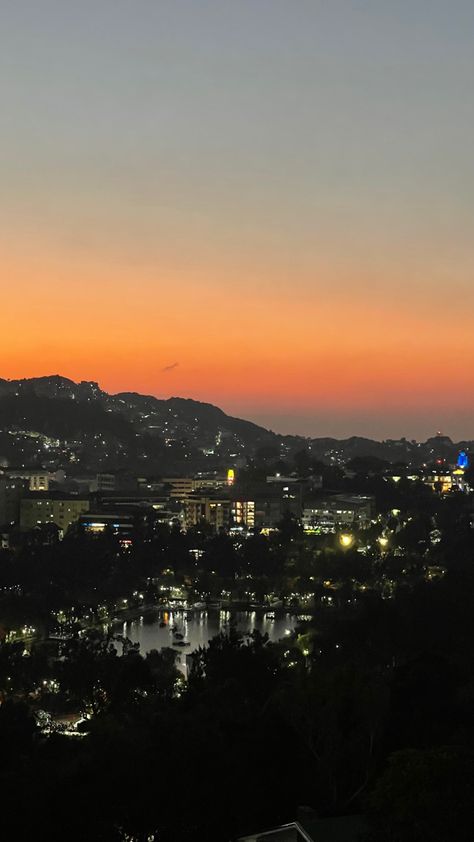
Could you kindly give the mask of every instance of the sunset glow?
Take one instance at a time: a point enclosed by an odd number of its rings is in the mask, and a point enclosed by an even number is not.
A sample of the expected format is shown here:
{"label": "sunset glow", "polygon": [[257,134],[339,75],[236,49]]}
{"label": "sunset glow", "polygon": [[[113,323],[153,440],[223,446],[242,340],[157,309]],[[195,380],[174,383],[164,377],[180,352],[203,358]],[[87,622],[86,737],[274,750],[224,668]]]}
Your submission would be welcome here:
{"label": "sunset glow", "polygon": [[[97,380],[107,391],[138,391],[163,396],[178,395],[216,403],[228,412],[252,418],[282,432],[322,435],[427,436],[440,427],[455,437],[472,436],[474,257],[469,220],[473,209],[471,143],[473,121],[469,72],[474,61],[462,31],[472,7],[449,18],[437,2],[422,44],[415,36],[426,23],[421,3],[414,3],[411,18],[389,4],[331,4],[331,12],[316,3],[301,2],[298,15],[287,15],[287,4],[263,0],[260,4],[232,3],[232,27],[217,2],[141,4],[137,17],[127,3],[103,3],[91,23],[92,3],[66,9],[53,1],[41,4],[43,24],[34,43],[30,36],[40,18],[22,14],[22,2],[6,11],[11,33],[1,61],[12,62],[20,48],[27,58],[18,69],[18,90],[4,89],[7,115],[2,168],[1,257],[5,291],[0,338],[1,377],[17,378],[59,373],[72,378]],[[325,47],[328,34],[340,45],[333,55]],[[137,57],[124,68],[120,58],[124,50]],[[287,46],[299,46],[290,63]],[[443,87],[442,104],[433,92]]]}

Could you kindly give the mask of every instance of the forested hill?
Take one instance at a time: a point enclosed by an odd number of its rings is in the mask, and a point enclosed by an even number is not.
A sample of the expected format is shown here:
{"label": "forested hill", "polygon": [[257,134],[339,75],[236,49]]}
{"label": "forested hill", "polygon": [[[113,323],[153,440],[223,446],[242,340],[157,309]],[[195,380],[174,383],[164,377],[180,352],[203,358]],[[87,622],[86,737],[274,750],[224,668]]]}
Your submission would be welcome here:
{"label": "forested hill", "polygon": [[[161,430],[166,437],[190,436],[194,439],[210,438],[210,445],[215,436],[234,434],[250,446],[283,438],[251,422],[229,416],[216,406],[198,401],[176,397],[161,399],[152,396],[129,392],[112,395],[100,389],[97,383],[83,381],[78,383],[58,375],[18,380],[0,380],[1,420],[7,423],[23,423],[46,424],[49,432],[54,432],[53,427],[58,427],[58,433],[64,423],[73,424],[76,416],[77,431],[81,430],[84,423],[87,428],[94,417],[99,425],[105,425],[103,416],[105,412],[125,420],[141,432]],[[57,411],[45,419],[45,411],[48,407]],[[108,428],[117,426],[109,423]]]}
{"label": "forested hill", "polygon": [[32,456],[28,440],[20,442],[22,436],[31,439],[34,433],[59,441],[59,447],[80,443],[89,453],[86,462],[99,465],[145,467],[150,470],[195,469],[210,468],[258,457],[268,461],[285,460],[306,449],[314,458],[337,466],[357,457],[367,457],[416,465],[440,456],[452,461],[459,449],[473,450],[473,442],[453,443],[448,437],[436,436],[421,444],[404,439],[379,442],[362,436],[341,440],[325,437],[309,439],[298,436],[283,436],[248,421],[230,416],[214,405],[180,397],[163,399],[131,392],[108,394],[96,382],[84,381],[78,383],[58,375],[15,380],[0,379],[0,458],[9,462],[18,460],[22,453],[21,464]]}

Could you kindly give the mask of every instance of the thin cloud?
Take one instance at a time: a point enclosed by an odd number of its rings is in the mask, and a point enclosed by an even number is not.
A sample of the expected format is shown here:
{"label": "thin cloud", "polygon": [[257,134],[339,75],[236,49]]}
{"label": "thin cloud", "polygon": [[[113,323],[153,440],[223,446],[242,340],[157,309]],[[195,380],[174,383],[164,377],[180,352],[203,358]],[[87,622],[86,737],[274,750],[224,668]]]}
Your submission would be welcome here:
{"label": "thin cloud", "polygon": [[162,368],[162,372],[167,372],[172,370],[176,368],[179,364],[178,362],[173,362],[175,363],[166,366]]}

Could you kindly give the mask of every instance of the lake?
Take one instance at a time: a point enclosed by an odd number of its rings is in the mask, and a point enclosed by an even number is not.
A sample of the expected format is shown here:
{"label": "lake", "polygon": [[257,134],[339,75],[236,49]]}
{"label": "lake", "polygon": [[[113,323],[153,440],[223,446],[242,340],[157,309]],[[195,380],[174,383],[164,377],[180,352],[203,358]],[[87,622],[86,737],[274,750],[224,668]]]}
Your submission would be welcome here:
{"label": "lake", "polygon": [[[284,612],[240,611],[236,612],[213,610],[194,611],[193,613],[179,611],[163,611],[156,615],[150,623],[145,616],[124,622],[121,627],[121,633],[133,642],[140,644],[140,651],[143,656],[152,649],[159,649],[172,646],[180,657],[178,664],[186,675],[186,655],[202,646],[206,646],[210,639],[221,632],[227,632],[232,625],[241,632],[250,632],[257,630],[263,634],[267,633],[271,641],[278,641],[294,629],[298,620],[296,615]],[[173,644],[176,640],[174,631],[182,635],[184,641],[189,642],[190,646],[174,648]]]}

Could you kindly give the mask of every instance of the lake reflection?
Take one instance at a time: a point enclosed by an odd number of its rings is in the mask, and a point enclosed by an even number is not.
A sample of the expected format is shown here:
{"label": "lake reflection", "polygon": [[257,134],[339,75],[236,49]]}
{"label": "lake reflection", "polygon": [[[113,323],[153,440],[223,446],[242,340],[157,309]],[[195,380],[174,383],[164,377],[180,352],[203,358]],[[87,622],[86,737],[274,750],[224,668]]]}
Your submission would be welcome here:
{"label": "lake reflection", "polygon": [[[152,649],[160,649],[164,647],[172,647],[180,656],[179,664],[185,673],[186,669],[186,655],[201,646],[206,646],[210,639],[221,632],[228,632],[232,626],[243,632],[259,631],[263,634],[267,633],[271,641],[277,641],[285,636],[288,630],[293,630],[297,621],[297,616],[287,613],[273,612],[265,613],[252,611],[237,612],[205,610],[191,613],[180,611],[162,611],[150,623],[144,617],[123,623],[122,634],[135,643],[140,643],[140,652],[144,655]],[[177,641],[176,632],[183,636],[183,640],[191,645],[184,647],[172,646]]]}

